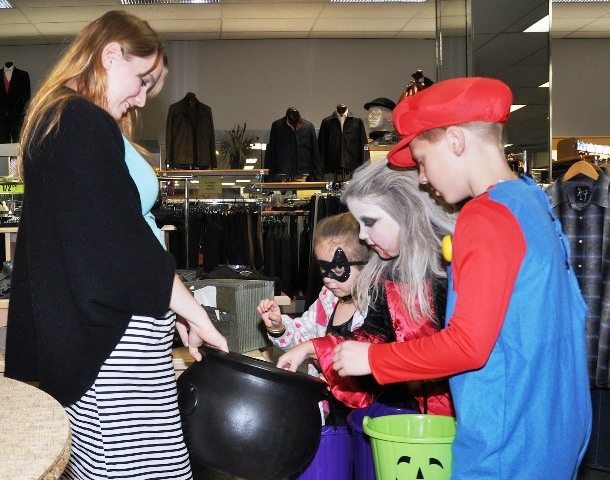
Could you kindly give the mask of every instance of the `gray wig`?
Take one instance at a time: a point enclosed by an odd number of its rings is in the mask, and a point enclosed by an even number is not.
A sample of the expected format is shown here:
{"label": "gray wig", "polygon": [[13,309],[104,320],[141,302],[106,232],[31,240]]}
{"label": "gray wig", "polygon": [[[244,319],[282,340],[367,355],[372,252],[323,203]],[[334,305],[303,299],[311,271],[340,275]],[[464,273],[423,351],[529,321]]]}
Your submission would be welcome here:
{"label": "gray wig", "polygon": [[361,311],[367,308],[368,304],[374,304],[380,292],[381,284],[386,279],[393,280],[399,287],[406,308],[411,317],[418,321],[427,318],[439,321],[433,311],[428,282],[433,277],[446,278],[446,266],[441,254],[441,241],[444,236],[453,233],[457,213],[454,208],[436,199],[419,185],[417,169],[393,169],[385,159],[363,165],[357,169],[341,195],[341,201],[345,203],[352,198],[377,205],[389,214],[400,226],[399,255],[393,259],[385,260],[376,255],[372,255],[368,264],[363,268],[354,285],[354,296]]}

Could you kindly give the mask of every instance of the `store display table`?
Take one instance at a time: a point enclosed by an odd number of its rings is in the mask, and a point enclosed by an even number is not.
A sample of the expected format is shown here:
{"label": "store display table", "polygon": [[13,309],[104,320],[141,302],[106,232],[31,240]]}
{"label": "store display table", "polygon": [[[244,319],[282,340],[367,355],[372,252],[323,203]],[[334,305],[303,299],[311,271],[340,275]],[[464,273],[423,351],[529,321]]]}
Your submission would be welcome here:
{"label": "store display table", "polygon": [[5,480],[52,480],[60,478],[69,459],[71,440],[69,419],[63,407],[49,395],[33,386],[0,376],[0,448],[0,479]]}

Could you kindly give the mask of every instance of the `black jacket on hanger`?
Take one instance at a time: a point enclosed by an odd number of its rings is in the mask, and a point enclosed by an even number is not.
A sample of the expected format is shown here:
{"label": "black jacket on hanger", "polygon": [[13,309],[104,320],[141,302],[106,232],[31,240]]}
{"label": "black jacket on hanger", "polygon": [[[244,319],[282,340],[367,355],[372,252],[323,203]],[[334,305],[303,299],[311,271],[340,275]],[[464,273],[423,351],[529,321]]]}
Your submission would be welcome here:
{"label": "black jacket on hanger", "polygon": [[[26,106],[30,99],[31,93],[30,78],[28,72],[14,67],[11,78],[8,93],[5,89],[3,81],[0,81],[0,143],[14,143],[18,142],[21,128],[23,123]],[[2,75],[5,69],[3,67]]]}
{"label": "black jacket on hanger", "polygon": [[351,172],[370,159],[369,151],[364,149],[368,142],[364,124],[361,118],[353,115],[348,109],[342,130],[338,114],[335,110],[331,115],[322,120],[318,136],[319,151],[324,173],[337,173],[343,169]]}
{"label": "black jacket on hanger", "polygon": [[189,92],[183,99],[169,106],[166,127],[166,158],[165,163],[171,167],[201,169],[213,168],[217,166],[215,138],[213,121],[211,108],[199,101],[194,93]]}

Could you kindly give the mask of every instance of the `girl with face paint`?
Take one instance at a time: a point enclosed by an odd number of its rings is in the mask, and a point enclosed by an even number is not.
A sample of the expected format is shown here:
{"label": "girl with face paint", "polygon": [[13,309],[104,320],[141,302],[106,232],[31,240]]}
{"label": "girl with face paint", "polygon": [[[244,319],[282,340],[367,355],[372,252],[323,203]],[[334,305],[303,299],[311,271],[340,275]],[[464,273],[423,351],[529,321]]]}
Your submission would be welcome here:
{"label": "girl with face paint", "polygon": [[[366,312],[366,317],[359,327],[343,335],[315,338],[294,348],[278,359],[278,366],[295,371],[306,358],[313,358],[317,362],[334,396],[353,409],[368,406],[382,389],[371,377],[342,377],[334,370],[332,358],[334,348],[345,340],[357,340],[370,343],[383,343],[421,338],[435,333],[443,323],[446,298],[446,274],[441,252],[441,238],[453,231],[456,216],[448,207],[441,205],[425,191],[420,189],[416,171],[390,170],[384,160],[359,167],[342,194],[342,198],[359,224],[359,237],[375,252],[354,281],[353,296],[356,307]],[[424,413],[454,415],[447,381],[398,383],[391,388],[385,386],[383,395],[391,398],[393,403],[416,401],[415,407]]]}

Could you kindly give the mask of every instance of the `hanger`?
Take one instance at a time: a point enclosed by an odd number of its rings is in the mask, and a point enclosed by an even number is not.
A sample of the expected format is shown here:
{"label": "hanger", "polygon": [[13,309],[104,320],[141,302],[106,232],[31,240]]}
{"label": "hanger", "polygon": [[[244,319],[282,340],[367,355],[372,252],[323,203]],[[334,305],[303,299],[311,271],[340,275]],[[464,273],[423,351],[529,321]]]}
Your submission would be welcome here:
{"label": "hanger", "polygon": [[584,159],[584,154],[581,154],[581,159],[573,164],[567,171],[564,175],[562,180],[565,182],[571,179],[577,175],[582,174],[596,181],[599,177],[599,172],[602,170],[597,166],[592,164]]}

